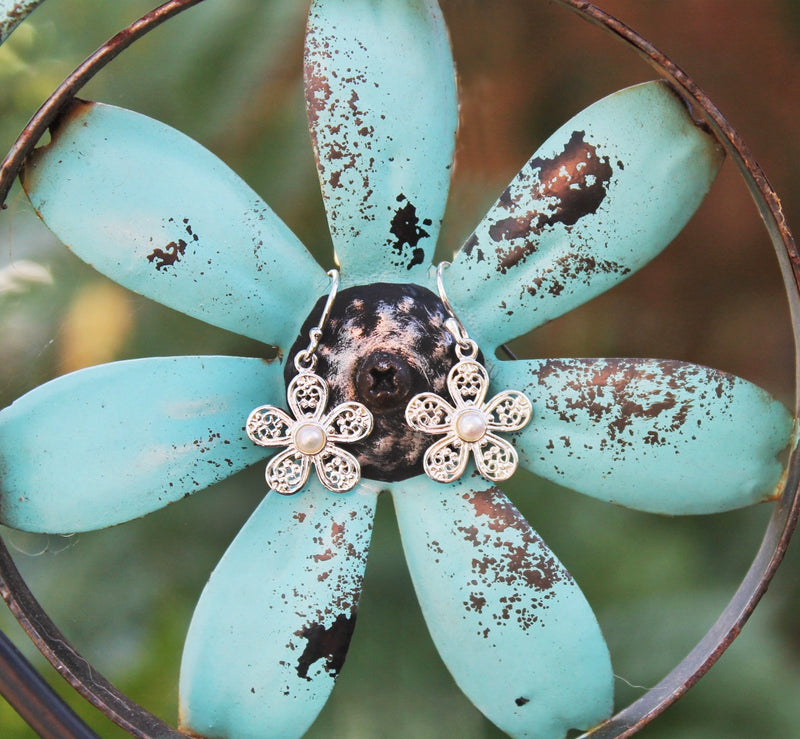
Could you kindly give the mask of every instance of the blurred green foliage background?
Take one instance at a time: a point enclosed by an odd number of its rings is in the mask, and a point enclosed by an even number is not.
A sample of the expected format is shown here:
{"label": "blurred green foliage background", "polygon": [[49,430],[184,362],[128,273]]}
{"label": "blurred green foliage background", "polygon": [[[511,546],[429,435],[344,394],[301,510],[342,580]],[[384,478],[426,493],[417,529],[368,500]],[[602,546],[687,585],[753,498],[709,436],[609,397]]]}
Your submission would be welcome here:
{"label": "blurred green foliage background", "polygon": [[[108,68],[80,95],[136,109],[182,129],[222,157],[263,196],[327,268],[333,263],[305,122],[300,71],[306,0],[209,0],[141,40]],[[174,724],[180,650],[194,603],[219,556],[264,493],[262,469],[254,469],[143,520],[98,533],[49,538],[2,531],[29,583],[55,621],[98,670],[144,706]],[[784,289],[765,231],[737,173],[728,163],[698,215],[666,253],[618,288],[514,344],[521,356],[650,356],[698,362],[742,375],[793,405],[794,349]],[[771,512],[769,506],[717,516],[674,519],[641,514],[605,505],[520,473],[510,487],[511,497],[581,584],[607,636],[617,677],[617,702],[621,708],[659,680],[709,628],[745,573]],[[551,131],[594,99],[654,75],[641,61],[608,37],[546,0],[442,0],[460,76],[461,122],[452,194],[440,245],[441,257],[456,250],[511,177]],[[17,187],[0,216],[0,400],[2,406],[43,381],[80,367],[130,357],[178,354],[264,355],[270,349],[190,320],[121,289],[72,257],[39,222]],[[749,143],[782,197],[790,225],[800,221],[800,128],[800,6],[793,0],[759,2],[599,0],[601,6],[636,28],[693,75]],[[459,737],[473,739],[501,736],[455,688],[429,640],[407,576],[389,499],[379,509],[359,623],[348,661],[332,698],[310,733],[310,737]],[[796,544],[761,606],[735,645],[688,696],[640,734],[651,739],[779,738],[800,735],[800,557]],[[0,51],[0,149],[7,151],[26,121],[61,79],[101,42],[152,6],[148,0],[48,0]],[[41,658],[3,606],[0,624],[103,738],[125,735],[76,696]],[[32,731],[0,699],[0,737],[30,738]],[[54,411],[54,433],[69,433],[68,421]]]}

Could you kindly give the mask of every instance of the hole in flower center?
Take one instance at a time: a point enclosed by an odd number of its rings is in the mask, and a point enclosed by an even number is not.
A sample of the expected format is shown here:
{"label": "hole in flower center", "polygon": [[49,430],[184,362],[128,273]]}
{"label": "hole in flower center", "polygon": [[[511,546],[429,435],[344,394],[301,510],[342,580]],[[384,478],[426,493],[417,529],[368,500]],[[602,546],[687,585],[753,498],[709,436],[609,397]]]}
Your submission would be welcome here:
{"label": "hole in flower center", "polygon": [[478,409],[468,409],[460,412],[457,417],[455,423],[455,430],[460,439],[466,442],[477,442],[483,437],[488,429],[488,424],[484,413]]}
{"label": "hole in flower center", "polygon": [[367,355],[360,363],[356,373],[355,383],[358,397],[370,410],[384,411],[401,406],[405,407],[412,396],[413,382],[408,364],[400,358],[387,352],[379,351]]}
{"label": "hole in flower center", "polygon": [[327,438],[324,430],[319,424],[310,422],[298,424],[294,432],[294,445],[302,454],[313,455],[319,453],[325,446],[327,442]]}

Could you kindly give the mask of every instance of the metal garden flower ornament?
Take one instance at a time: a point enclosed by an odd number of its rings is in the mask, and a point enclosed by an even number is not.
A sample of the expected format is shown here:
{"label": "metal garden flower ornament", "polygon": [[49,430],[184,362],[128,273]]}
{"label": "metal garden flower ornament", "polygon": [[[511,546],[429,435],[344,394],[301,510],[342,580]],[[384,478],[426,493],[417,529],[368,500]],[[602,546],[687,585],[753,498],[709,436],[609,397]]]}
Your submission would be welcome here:
{"label": "metal garden flower ornament", "polygon": [[[253,358],[213,356],[140,359],[99,366],[53,380],[0,411],[0,521],[23,530],[66,533],[111,526],[159,509],[287,447],[266,463],[270,490],[227,550],[202,593],[187,636],[180,676],[181,728],[196,737],[301,737],[321,710],[343,663],[353,631],[376,501],[383,489],[393,498],[409,569],[433,640],[457,683],[483,713],[511,736],[555,739],[603,721],[612,711],[613,676],[609,654],[593,612],[569,573],[494,483],[509,477],[517,467],[607,501],[657,513],[694,514],[724,511],[774,498],[783,472],[777,456],[792,440],[792,416],[764,391],[731,374],[679,361],[635,359],[495,359],[495,348],[580,305],[629,276],[666,247],[698,207],[722,163],[722,150],[670,86],[658,81],[620,91],[587,108],[555,133],[521,169],[443,272],[429,268],[448,192],[457,120],[456,84],[446,28],[435,0],[313,0],[305,40],[305,85],[309,127],[343,290],[330,278],[268,206],[217,158],[178,132],[138,113],[77,100],[27,163],[22,183],[39,215],[74,252],[123,285],[192,316],[284,350],[284,364]],[[70,421],[70,434],[53,433],[53,411]]]}

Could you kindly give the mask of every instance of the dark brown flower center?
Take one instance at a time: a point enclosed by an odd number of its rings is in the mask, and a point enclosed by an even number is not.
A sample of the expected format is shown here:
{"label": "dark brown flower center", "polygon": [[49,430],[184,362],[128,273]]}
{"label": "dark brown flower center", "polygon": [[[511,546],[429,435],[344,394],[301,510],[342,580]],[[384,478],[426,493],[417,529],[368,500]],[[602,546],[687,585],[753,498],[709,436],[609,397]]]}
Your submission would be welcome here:
{"label": "dark brown flower center", "polygon": [[[446,380],[448,372],[456,360],[453,337],[444,326],[447,315],[439,298],[428,289],[412,284],[377,283],[343,290],[336,297],[318,349],[316,373],[325,379],[331,392],[327,410],[344,401],[360,401],[373,413],[373,432],[361,441],[344,446],[359,459],[363,476],[384,481],[401,480],[423,472],[422,457],[432,437],[411,429],[405,421],[404,413],[409,400],[419,392],[432,391],[447,397]],[[295,374],[293,358],[308,342],[308,331],[318,322],[325,300],[322,296],[310,314],[288,356],[285,367],[285,377],[287,384]]]}

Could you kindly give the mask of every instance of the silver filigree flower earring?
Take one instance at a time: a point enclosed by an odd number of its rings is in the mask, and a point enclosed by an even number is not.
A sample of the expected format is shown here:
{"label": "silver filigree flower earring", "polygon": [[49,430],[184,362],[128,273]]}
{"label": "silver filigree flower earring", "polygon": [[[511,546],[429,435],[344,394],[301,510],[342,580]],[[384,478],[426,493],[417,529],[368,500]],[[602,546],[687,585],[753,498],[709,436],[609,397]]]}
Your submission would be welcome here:
{"label": "silver filigree flower earring", "polygon": [[338,288],[338,270],[332,269],[328,273],[332,280],[332,286],[318,325],[309,330],[309,346],[295,355],[294,363],[298,373],[291,381],[287,390],[287,402],[295,418],[293,419],[282,409],[268,405],[256,408],[249,415],[246,422],[246,433],[252,441],[263,447],[286,446],[285,450],[274,457],[267,464],[266,479],[270,488],[281,494],[289,495],[297,492],[307,482],[312,462],[322,484],[330,491],[339,493],[351,490],[360,480],[360,466],[358,460],[350,453],[338,448],[337,444],[355,442],[367,436],[373,428],[373,416],[361,402],[349,401],[338,405],[326,414],[329,393],[326,381],[315,373],[317,361],[316,352]]}
{"label": "silver filigree flower earring", "polygon": [[521,391],[507,390],[497,394],[489,402],[484,402],[489,383],[487,371],[477,360],[478,347],[457,317],[447,298],[443,282],[443,270],[450,262],[440,262],[437,271],[437,285],[440,298],[449,316],[444,325],[456,341],[455,349],[458,361],[448,373],[447,386],[455,407],[434,392],[424,392],[413,397],[406,408],[405,419],[412,428],[430,434],[445,434],[443,438],[431,445],[426,451],[423,462],[426,474],[434,480],[445,483],[452,482],[463,474],[472,451],[479,474],[491,481],[501,481],[509,478],[517,469],[518,457],[513,446],[495,433],[520,431],[530,420],[533,408],[530,401]]}

